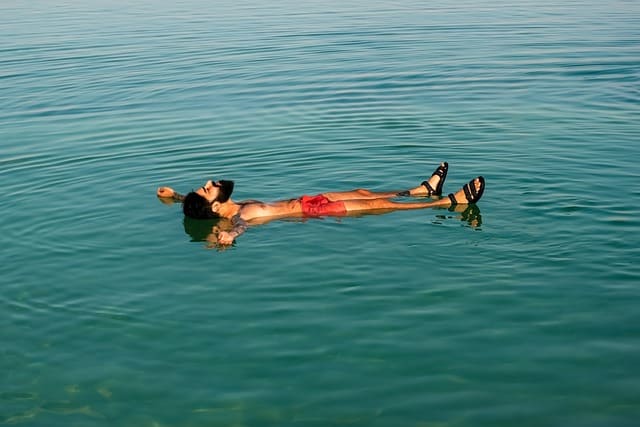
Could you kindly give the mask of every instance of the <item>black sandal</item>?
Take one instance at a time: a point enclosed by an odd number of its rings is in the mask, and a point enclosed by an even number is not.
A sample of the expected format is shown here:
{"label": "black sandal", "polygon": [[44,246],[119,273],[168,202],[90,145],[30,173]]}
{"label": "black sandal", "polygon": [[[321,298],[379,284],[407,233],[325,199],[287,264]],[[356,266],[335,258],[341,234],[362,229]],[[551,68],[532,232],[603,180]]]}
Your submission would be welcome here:
{"label": "black sandal", "polygon": [[421,183],[427,190],[427,196],[429,197],[433,195],[438,196],[442,195],[442,188],[448,172],[448,164],[449,163],[445,162],[439,166],[430,177],[436,176],[441,177],[435,189],[430,185],[428,181],[424,181]]}
{"label": "black sandal", "polygon": [[[484,191],[485,186],[485,182],[484,177],[480,176],[477,178],[480,182],[480,189],[477,191],[473,180],[463,186],[463,189],[465,196],[467,204],[472,204],[477,202],[482,196]],[[452,206],[462,203],[457,202],[453,193],[450,193],[448,196],[451,202]]]}

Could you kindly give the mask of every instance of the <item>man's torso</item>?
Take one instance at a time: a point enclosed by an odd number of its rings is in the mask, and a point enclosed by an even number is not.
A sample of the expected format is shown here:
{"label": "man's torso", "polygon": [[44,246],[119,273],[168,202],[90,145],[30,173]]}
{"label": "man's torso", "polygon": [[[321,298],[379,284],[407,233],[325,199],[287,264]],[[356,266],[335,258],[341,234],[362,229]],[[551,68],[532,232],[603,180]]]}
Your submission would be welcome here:
{"label": "man's torso", "polygon": [[269,203],[265,203],[257,201],[247,201],[240,203],[241,207],[239,212],[242,219],[249,221],[250,220],[260,218],[277,217],[296,216],[302,213],[301,205],[299,199],[290,199]]}

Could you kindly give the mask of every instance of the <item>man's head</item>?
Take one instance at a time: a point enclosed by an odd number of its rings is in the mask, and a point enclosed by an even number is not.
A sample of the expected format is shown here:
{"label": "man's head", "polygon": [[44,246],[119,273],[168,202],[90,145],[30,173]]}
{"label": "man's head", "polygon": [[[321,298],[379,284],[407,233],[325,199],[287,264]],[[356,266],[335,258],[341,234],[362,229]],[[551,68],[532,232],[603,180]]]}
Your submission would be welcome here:
{"label": "man's head", "polygon": [[183,202],[183,213],[190,218],[202,219],[219,218],[217,211],[219,206],[225,203],[229,200],[234,188],[234,181],[219,180],[215,182],[211,181],[207,181],[204,186],[195,191],[187,194]]}

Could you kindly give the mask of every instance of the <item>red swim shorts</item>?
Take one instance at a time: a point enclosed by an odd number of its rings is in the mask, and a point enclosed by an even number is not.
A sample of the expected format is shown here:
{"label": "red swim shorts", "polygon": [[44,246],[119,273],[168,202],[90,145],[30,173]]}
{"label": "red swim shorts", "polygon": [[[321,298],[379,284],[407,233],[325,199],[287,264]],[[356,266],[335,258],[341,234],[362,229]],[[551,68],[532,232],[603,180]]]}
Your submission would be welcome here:
{"label": "red swim shorts", "polygon": [[321,194],[314,196],[308,196],[304,195],[300,199],[303,215],[310,216],[339,215],[344,215],[346,212],[345,204],[341,201],[331,201],[326,197]]}

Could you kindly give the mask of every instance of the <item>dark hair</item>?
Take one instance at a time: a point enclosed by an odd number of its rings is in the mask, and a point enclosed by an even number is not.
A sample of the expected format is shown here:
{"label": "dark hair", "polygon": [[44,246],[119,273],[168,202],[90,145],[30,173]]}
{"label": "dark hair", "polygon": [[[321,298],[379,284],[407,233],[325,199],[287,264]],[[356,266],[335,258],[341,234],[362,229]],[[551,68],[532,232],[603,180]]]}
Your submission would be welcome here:
{"label": "dark hair", "polygon": [[183,212],[185,216],[196,219],[208,219],[219,218],[219,216],[211,210],[211,203],[206,200],[205,198],[194,192],[189,192],[186,196],[183,202]]}

